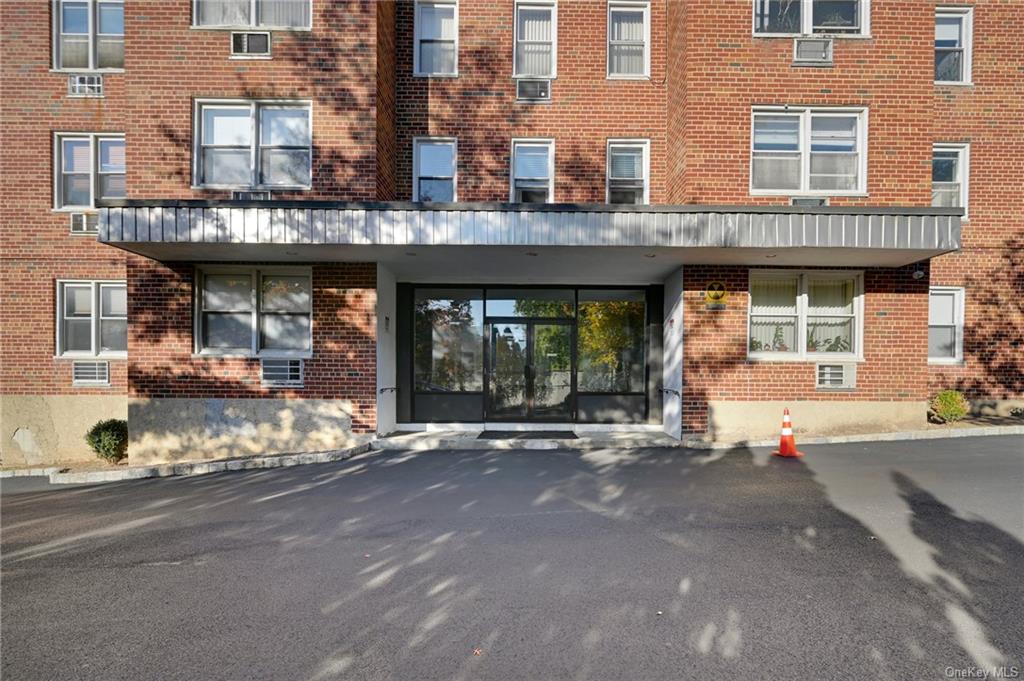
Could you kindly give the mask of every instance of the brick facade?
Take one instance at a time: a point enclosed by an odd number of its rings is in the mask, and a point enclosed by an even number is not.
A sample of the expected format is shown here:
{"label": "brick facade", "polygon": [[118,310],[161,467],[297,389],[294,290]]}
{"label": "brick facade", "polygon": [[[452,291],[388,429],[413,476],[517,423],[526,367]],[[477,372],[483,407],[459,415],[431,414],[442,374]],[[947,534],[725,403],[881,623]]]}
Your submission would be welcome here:
{"label": "brick facade", "polygon": [[[928,279],[908,281],[910,269],[866,271],[866,365],[860,370],[858,392],[846,399],[920,400],[941,387],[959,387],[975,399],[1024,399],[1024,194],[1024,88],[1018,52],[1024,21],[1019,0],[963,0],[974,9],[972,86],[937,86],[933,82],[934,1],[872,0],[870,37],[837,38],[832,68],[793,68],[791,39],[751,36],[751,0],[650,1],[650,78],[612,81],[606,77],[607,2],[559,2],[557,12],[557,72],[550,104],[516,103],[512,73],[514,1],[459,0],[459,77],[427,78],[413,76],[413,1],[313,0],[312,31],[274,31],[270,60],[231,60],[228,31],[191,29],[191,2],[125,2],[125,72],[106,74],[103,99],[68,98],[66,74],[51,70],[51,4],[40,0],[0,2],[3,136],[0,158],[5,190],[0,198],[0,392],[6,395],[289,395],[260,388],[254,361],[198,359],[191,357],[190,264],[160,265],[70,234],[67,214],[53,210],[53,139],[56,132],[118,132],[126,135],[128,196],[147,199],[226,198],[229,193],[192,187],[193,110],[195,98],[294,98],[313,102],[313,189],[305,192],[275,192],[275,199],[408,200],[412,193],[412,143],[419,136],[458,137],[459,201],[507,201],[512,137],[549,137],[555,139],[555,202],[604,202],[608,138],[650,139],[650,203],[787,204],[788,198],[749,195],[751,106],[760,105],[864,106],[869,110],[867,195],[832,199],[832,205],[927,206],[931,203],[931,146],[937,142],[970,142],[970,203],[961,252],[940,257],[930,264],[930,283],[967,288],[965,358],[963,366],[929,365],[926,360]],[[749,363],[744,356],[746,269],[695,267],[686,270],[686,332],[687,427],[697,428],[702,418],[699,399],[822,398],[811,386],[812,364]],[[310,360],[305,395],[350,397],[360,404],[359,428],[374,428],[372,265],[317,266],[314,287],[328,293],[315,343],[327,355]],[[130,279],[130,362],[114,360],[110,388],[71,387],[69,361],[55,358],[55,290],[59,278],[120,279]],[[724,313],[704,313],[697,298],[707,278],[730,281],[735,306]]]}

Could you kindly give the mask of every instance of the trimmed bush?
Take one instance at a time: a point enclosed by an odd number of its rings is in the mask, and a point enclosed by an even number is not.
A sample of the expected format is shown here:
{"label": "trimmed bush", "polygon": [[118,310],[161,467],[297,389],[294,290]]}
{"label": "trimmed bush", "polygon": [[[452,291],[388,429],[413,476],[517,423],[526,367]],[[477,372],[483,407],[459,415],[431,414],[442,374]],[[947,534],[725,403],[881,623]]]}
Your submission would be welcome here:
{"label": "trimmed bush", "polygon": [[948,423],[961,420],[968,414],[970,406],[967,400],[958,390],[942,390],[931,399],[929,413],[930,418],[937,423]]}
{"label": "trimmed bush", "polygon": [[101,458],[111,463],[116,463],[125,458],[128,441],[128,429],[126,420],[110,419],[96,423],[87,433],[85,439],[90,448]]}

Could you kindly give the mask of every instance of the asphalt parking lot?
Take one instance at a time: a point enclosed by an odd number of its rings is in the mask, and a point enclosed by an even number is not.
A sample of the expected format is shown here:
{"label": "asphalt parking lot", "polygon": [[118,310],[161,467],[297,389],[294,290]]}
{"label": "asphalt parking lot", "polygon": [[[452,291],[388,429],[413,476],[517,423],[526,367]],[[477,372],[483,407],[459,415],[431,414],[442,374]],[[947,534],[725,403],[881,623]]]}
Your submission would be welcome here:
{"label": "asphalt parking lot", "polygon": [[66,488],[10,478],[1,482],[3,679],[309,679],[946,679],[959,670],[1022,666],[1024,647],[1024,437],[989,437],[897,443],[808,446],[803,460],[779,460],[760,448],[716,451],[640,450],[380,453],[333,464]]}

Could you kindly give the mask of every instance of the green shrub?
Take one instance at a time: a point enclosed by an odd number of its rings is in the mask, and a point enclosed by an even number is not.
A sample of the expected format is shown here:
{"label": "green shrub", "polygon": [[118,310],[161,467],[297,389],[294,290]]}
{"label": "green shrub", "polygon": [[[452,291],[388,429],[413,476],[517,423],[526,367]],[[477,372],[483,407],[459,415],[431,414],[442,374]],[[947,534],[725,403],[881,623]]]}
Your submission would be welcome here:
{"label": "green shrub", "polygon": [[125,458],[128,441],[128,429],[126,420],[110,419],[96,423],[87,433],[85,439],[90,448],[101,458],[111,463],[116,463]]}
{"label": "green shrub", "polygon": [[967,400],[959,391],[950,389],[938,392],[931,400],[930,404],[929,415],[932,420],[939,423],[948,423],[961,420],[968,414],[970,406]]}

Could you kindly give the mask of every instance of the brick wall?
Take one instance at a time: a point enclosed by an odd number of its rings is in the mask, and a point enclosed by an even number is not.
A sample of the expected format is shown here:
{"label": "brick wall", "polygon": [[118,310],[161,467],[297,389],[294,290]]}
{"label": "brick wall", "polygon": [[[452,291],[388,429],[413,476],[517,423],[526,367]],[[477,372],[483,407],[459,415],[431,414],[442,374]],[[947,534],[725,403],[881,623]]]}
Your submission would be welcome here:
{"label": "brick wall", "polygon": [[971,144],[968,218],[963,225],[963,251],[933,260],[930,279],[934,285],[963,286],[966,292],[964,362],[963,366],[931,365],[929,374],[932,392],[949,387],[961,389],[972,399],[1024,399],[1024,195],[1019,189],[1024,179],[1024,79],[1019,56],[1014,57],[1024,30],[1024,9],[1018,1],[978,0],[968,3],[974,6],[973,86],[935,86],[934,95],[933,141]]}
{"label": "brick wall", "polygon": [[162,264],[133,255],[129,260],[129,362],[130,396],[194,398],[204,397],[345,399],[354,401],[353,431],[370,433],[375,427],[376,391],[376,266],[371,263],[350,263],[313,266],[313,355],[305,364],[304,388],[271,388],[261,386],[259,359],[199,357],[193,354],[192,312],[194,265],[190,263]]}
{"label": "brick wall", "polygon": [[397,4],[398,169],[397,198],[409,200],[412,194],[412,143],[417,136],[452,136],[458,138],[459,201],[508,201],[510,152],[512,137],[555,138],[555,200],[559,202],[603,202],[605,197],[605,145],[608,138],[649,138],[651,153],[651,203],[665,202],[666,135],[665,124],[665,2],[654,0],[651,10],[651,80],[628,81],[606,79],[607,4],[602,2],[563,2],[558,5],[557,25],[558,43],[557,77],[552,84],[552,102],[542,104],[516,103],[512,68],[514,5],[513,0],[461,0],[459,4],[460,38],[459,78],[419,78],[413,76],[413,2]]}
{"label": "brick wall", "polygon": [[[868,269],[864,271],[864,362],[857,366],[857,383],[855,391],[831,392],[815,390],[815,361],[751,361],[747,359],[748,290],[749,268],[730,266],[684,266],[684,310],[683,413],[684,431],[705,432],[708,401],[821,400],[924,401],[927,395],[927,341],[928,287],[927,278],[914,280],[912,267],[893,269]],[[725,310],[707,310],[703,291],[712,280],[724,283],[730,293]]]}

